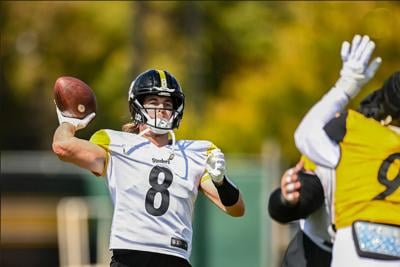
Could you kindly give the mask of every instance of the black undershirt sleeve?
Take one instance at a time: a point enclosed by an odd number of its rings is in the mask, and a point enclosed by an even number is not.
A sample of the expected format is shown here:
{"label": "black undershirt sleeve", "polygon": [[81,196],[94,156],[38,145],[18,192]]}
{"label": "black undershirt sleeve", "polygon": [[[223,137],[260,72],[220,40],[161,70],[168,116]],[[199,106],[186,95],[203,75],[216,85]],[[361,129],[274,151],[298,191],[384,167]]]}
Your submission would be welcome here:
{"label": "black undershirt sleeve", "polygon": [[324,201],[324,193],[322,185],[319,179],[316,175],[307,174],[300,171],[299,175],[299,179],[301,183],[300,196],[300,201],[296,205],[292,206],[284,201],[283,197],[281,194],[281,189],[279,188],[272,192],[269,199],[268,208],[269,215],[275,220],[280,223],[287,223],[291,221],[300,219],[305,218],[316,210],[323,205]]}
{"label": "black undershirt sleeve", "polygon": [[330,120],[324,127],[324,129],[327,135],[333,140],[338,143],[339,143],[343,140],[345,135],[346,135],[346,124],[348,113],[349,112],[344,112],[337,117]]}

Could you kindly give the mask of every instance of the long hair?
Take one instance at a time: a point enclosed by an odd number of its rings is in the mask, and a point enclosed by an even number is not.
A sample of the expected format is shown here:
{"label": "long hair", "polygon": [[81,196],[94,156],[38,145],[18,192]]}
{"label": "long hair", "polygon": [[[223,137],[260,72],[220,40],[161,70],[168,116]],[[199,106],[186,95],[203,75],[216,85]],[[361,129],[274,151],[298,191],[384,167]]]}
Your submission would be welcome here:
{"label": "long hair", "polygon": [[363,99],[360,104],[359,111],[367,117],[371,117],[379,121],[383,120],[390,115],[394,119],[400,119],[400,72],[398,71],[390,76],[384,83],[382,87],[376,90]]}
{"label": "long hair", "polygon": [[132,133],[138,134],[139,132],[139,125],[135,123],[131,122],[129,122],[125,124],[122,127],[122,131]]}

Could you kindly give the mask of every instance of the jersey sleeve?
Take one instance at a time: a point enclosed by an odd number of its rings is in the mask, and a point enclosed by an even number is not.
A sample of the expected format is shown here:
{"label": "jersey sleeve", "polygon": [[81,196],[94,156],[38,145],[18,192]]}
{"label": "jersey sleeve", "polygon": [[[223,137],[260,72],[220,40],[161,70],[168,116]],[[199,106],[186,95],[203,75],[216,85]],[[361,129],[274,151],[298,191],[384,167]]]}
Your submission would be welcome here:
{"label": "jersey sleeve", "polygon": [[111,141],[110,137],[107,132],[107,131],[103,129],[96,132],[92,135],[89,141],[99,146],[104,149],[107,153],[106,154],[106,160],[103,173],[99,174],[97,173],[93,173],[97,176],[105,176],[107,169],[109,161],[110,154],[109,153],[109,148]]}
{"label": "jersey sleeve", "polygon": [[340,157],[340,148],[338,144],[334,142],[328,137],[323,128],[335,115],[337,112],[341,112],[347,104],[349,99],[341,88],[337,87],[333,87],[323,98],[314,105],[304,117],[296,130],[294,135],[295,143],[300,152],[310,158],[315,163],[326,167],[333,168],[337,165]]}

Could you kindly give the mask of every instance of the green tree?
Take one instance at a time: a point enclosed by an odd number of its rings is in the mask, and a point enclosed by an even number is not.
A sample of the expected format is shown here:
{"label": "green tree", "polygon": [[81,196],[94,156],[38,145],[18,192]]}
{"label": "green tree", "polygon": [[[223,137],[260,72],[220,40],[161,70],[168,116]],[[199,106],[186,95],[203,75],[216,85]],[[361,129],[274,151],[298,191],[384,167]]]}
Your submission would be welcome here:
{"label": "green tree", "polygon": [[53,101],[52,88],[57,77],[67,75],[78,77],[90,85],[96,93],[99,108],[96,120],[86,129],[78,132],[79,136],[87,138],[98,128],[118,128],[130,119],[127,104],[127,92],[130,83],[135,76],[149,68],[167,69],[178,78],[188,98],[183,123],[177,133],[180,138],[210,139],[227,152],[259,154],[265,141],[274,140],[280,144],[285,158],[292,163],[300,156],[294,146],[293,133],[305,112],[334,84],[341,66],[339,53],[342,40],[350,40],[355,33],[368,34],[377,42],[376,55],[383,57],[383,63],[375,78],[351,105],[355,106],[360,99],[381,84],[385,77],[399,66],[399,40],[394,29],[399,28],[400,6],[398,2],[367,1],[363,2],[285,2],[234,1],[200,2],[192,1],[76,2],[10,2],[1,2],[1,112],[2,118],[1,149],[50,149],[52,134],[57,124]]}

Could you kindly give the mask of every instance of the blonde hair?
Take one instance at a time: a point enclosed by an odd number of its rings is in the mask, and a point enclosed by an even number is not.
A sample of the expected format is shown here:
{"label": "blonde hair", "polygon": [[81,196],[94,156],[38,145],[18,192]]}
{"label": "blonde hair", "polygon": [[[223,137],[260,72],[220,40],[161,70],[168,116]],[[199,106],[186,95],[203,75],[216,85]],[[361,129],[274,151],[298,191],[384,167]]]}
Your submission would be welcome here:
{"label": "blonde hair", "polygon": [[139,125],[132,122],[131,122],[124,124],[122,127],[122,131],[131,133],[135,133],[138,134],[139,132]]}

